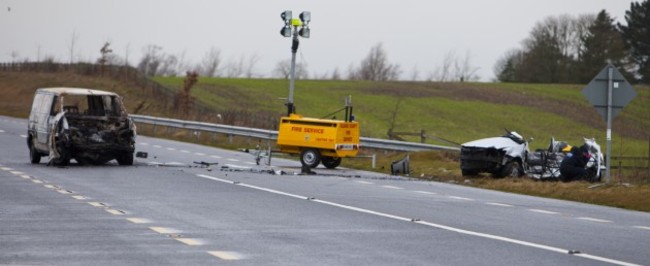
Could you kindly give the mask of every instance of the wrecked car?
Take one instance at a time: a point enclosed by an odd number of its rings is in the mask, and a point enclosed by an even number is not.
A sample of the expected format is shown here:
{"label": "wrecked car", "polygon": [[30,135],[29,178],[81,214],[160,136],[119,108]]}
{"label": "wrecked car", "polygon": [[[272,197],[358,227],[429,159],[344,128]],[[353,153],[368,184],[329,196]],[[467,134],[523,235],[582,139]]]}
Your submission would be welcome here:
{"label": "wrecked car", "polygon": [[513,131],[506,130],[506,134],[500,137],[486,138],[468,142],[461,145],[460,160],[461,171],[463,176],[478,175],[476,174],[487,172],[499,177],[518,177],[524,175],[526,168],[527,170],[526,160],[528,153],[528,143],[522,136]]}
{"label": "wrecked car", "polygon": [[40,88],[36,90],[28,122],[27,144],[29,149],[31,163],[38,164],[43,156],[48,156],[51,164],[60,165],[67,165],[72,158],[80,164],[103,164],[114,159],[121,165],[132,165],[135,146],[136,128],[125,109],[120,96],[112,92],[81,88]]}
{"label": "wrecked car", "polygon": [[[560,168],[562,161],[566,156],[570,156],[572,146],[563,141],[557,141],[552,137],[549,146],[546,150],[540,149],[528,154],[527,162],[528,168],[527,175],[532,178],[540,180],[564,180],[560,172]],[[585,181],[594,182],[598,182],[602,179],[602,174],[606,169],[604,161],[604,157],[599,144],[593,139],[584,138],[584,144],[588,149],[591,156],[586,166],[587,174]]]}

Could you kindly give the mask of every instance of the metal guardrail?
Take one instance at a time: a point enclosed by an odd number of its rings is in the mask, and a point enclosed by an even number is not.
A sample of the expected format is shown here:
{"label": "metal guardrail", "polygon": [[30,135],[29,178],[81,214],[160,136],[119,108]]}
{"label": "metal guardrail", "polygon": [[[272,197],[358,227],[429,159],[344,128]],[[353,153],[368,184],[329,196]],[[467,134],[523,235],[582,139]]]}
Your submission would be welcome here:
{"label": "metal guardrail", "polygon": [[[134,122],[153,125],[157,125],[184,129],[201,131],[231,135],[251,137],[268,140],[277,140],[278,131],[242,127],[225,125],[210,123],[156,117],[140,115],[130,115]],[[389,150],[402,151],[421,151],[436,150],[459,151],[459,147],[453,147],[437,145],[409,142],[362,137],[360,137],[361,147]]]}

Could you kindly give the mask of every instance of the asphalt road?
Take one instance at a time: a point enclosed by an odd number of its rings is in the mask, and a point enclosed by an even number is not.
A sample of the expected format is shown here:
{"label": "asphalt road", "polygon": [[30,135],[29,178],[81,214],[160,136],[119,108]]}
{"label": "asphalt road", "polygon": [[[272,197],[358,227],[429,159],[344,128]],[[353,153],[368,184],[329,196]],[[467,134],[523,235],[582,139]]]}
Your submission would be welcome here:
{"label": "asphalt road", "polygon": [[[316,175],[299,175],[299,162],[274,158],[271,166],[256,166],[251,154],[141,136],[137,138],[137,150],[149,152],[149,159],[137,158],[134,167],[118,166],[114,161],[102,166],[80,166],[73,163],[64,169],[45,164],[30,165],[25,137],[26,120],[0,117],[0,265],[200,265],[211,264],[244,265],[634,265],[650,264],[650,214],[607,207],[504,193],[449,184],[418,181],[362,171],[315,169]],[[194,161],[218,163],[209,167],[198,166]]]}

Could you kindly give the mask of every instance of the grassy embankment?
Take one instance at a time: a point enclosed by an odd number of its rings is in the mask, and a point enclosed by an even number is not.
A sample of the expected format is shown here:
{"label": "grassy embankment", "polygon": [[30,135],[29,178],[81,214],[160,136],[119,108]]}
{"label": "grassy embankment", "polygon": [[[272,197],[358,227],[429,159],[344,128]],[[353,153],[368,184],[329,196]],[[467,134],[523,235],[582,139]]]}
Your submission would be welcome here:
{"label": "grassy embankment", "polygon": [[[361,125],[362,135],[368,137],[385,138],[395,113],[394,131],[417,132],[424,129],[428,134],[460,143],[479,138],[501,135],[504,127],[536,139],[531,144],[531,149],[546,148],[551,137],[580,145],[583,136],[594,137],[605,148],[604,132],[605,124],[580,93],[583,85],[542,85],[522,84],[391,82],[338,81],[296,81],[295,99],[298,112],[310,117],[321,117],[342,107],[344,96],[352,95],[356,117]],[[650,211],[650,187],[648,170],[613,172],[615,184],[587,190],[588,184],[578,182],[574,183],[538,182],[526,179],[493,179],[488,176],[461,178],[456,153],[434,152],[410,153],[412,176],[446,182],[455,182],[478,187]],[[177,117],[178,112],[164,107],[152,100],[139,88],[114,80],[67,74],[0,73],[0,91],[3,95],[0,114],[26,118],[35,87],[70,86],[89,87],[112,90],[124,95],[127,108],[132,112],[137,108],[140,114]],[[216,113],[239,112],[256,115],[258,119],[273,120],[285,112],[282,98],[288,95],[288,81],[265,79],[252,80],[238,79],[201,78],[191,92],[196,104],[215,110],[204,114],[204,119],[215,121]],[[638,96],[616,119],[614,124],[613,155],[647,157],[650,138],[650,91],[648,87],[635,86]],[[203,134],[199,141],[231,147],[254,146],[254,141],[244,140],[230,144],[221,136]],[[390,162],[403,157],[403,153],[377,152],[378,160],[376,171],[388,172]],[[177,90],[182,86],[183,78],[155,78],[173,90]],[[369,169],[371,165],[367,159],[344,160],[344,166]],[[175,138],[197,140],[184,132],[159,130],[157,134]],[[621,182],[631,182],[633,187],[616,185]],[[272,129],[273,121],[260,123]],[[146,133],[151,130],[141,125],[140,132]],[[404,137],[412,141],[420,141],[415,137]],[[432,144],[446,144],[430,140]],[[644,167],[647,162],[636,162]]]}

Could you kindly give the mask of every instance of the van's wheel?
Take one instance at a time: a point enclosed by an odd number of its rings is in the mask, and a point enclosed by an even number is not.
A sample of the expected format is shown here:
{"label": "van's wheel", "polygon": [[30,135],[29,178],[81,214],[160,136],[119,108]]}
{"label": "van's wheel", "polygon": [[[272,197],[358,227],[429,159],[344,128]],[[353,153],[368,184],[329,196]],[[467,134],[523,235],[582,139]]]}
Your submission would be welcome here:
{"label": "van's wheel", "polygon": [[332,157],[326,156],[322,158],[322,163],[325,167],[329,169],[333,169],[339,166],[342,160],[342,158],[340,157]]}
{"label": "van's wheel", "polygon": [[301,162],[303,166],[308,166],[311,168],[316,168],[320,162],[321,160],[321,156],[319,151],[315,149],[306,149],[301,152]]}
{"label": "van's wheel", "polygon": [[32,142],[32,140],[30,140],[29,144],[30,160],[32,164],[39,164],[41,160],[41,154],[36,151],[34,146]]}
{"label": "van's wheel", "polygon": [[500,177],[520,177],[524,175],[523,170],[520,165],[518,161],[510,161],[502,168],[500,173],[499,174]]}
{"label": "van's wheel", "polygon": [[125,153],[124,153],[118,156],[117,157],[116,159],[119,165],[133,165],[134,157],[133,153],[129,152]]}

